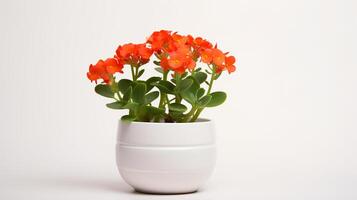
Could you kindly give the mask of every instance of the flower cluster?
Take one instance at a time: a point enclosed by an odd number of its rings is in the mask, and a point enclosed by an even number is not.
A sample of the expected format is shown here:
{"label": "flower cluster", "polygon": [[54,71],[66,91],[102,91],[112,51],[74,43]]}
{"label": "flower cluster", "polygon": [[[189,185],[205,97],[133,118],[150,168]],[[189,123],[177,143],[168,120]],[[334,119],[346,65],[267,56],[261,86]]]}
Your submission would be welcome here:
{"label": "flower cluster", "polygon": [[198,61],[211,65],[215,67],[215,73],[220,73],[225,70],[226,70],[230,73],[235,71],[235,56],[227,56],[228,53],[224,53],[210,42],[200,37],[195,38],[190,35],[185,36],[165,30],[161,30],[152,33],[145,43],[137,44],[130,43],[118,46],[114,58],[109,58],[105,61],[99,60],[96,65],[90,65],[87,75],[91,81],[96,81],[101,78],[105,83],[109,83],[110,76],[117,72],[122,73],[122,68],[125,63],[134,67],[139,67],[149,62],[152,55],[155,54],[160,61],[160,65],[164,71],[171,70],[179,74],[182,74],[188,70],[190,71],[194,70]]}
{"label": "flower cluster", "polygon": [[192,70],[196,67],[196,62],[200,57],[202,62],[215,65],[217,68],[216,72],[219,73],[226,69],[230,73],[235,71],[235,65],[234,67],[235,59],[233,56],[225,56],[229,53],[224,53],[215,46],[214,46],[208,41],[200,37],[193,38],[191,35],[184,36],[176,33],[171,34],[170,31],[161,30],[153,33],[149,38],[147,42],[151,45],[152,49],[158,56],[161,60],[161,67],[165,70],[171,69],[176,72],[181,74],[188,70]]}
{"label": "flower cluster", "polygon": [[92,63],[89,67],[89,71],[87,74],[87,76],[89,80],[97,82],[98,79],[102,79],[104,82],[108,84],[110,82],[111,78],[111,76],[117,72],[123,73],[122,68],[123,68],[123,64],[120,60],[113,58],[109,58],[105,60],[106,61],[100,60],[96,63],[98,64],[92,65]]}
{"label": "flower cluster", "polygon": [[[110,108],[117,109],[129,109],[129,114],[123,117],[123,119],[140,121],[151,121],[182,122],[195,121],[205,107],[214,107],[223,103],[227,95],[223,92],[211,92],[213,82],[218,79],[223,71],[228,71],[229,74],[236,70],[235,63],[235,57],[227,54],[229,52],[224,52],[207,40],[200,37],[194,37],[191,35],[182,35],[175,32],[164,30],[160,30],[152,33],[144,43],[135,44],[129,43],[119,46],[116,51],[114,56],[105,60],[100,60],[94,65],[90,65],[87,74],[88,79],[97,83],[98,79],[103,81],[96,86],[95,92],[103,96],[115,99],[115,102],[106,105]],[[160,67],[155,70],[161,72],[163,77],[152,77],[147,80],[138,80],[145,71],[141,67],[148,63],[152,57],[157,58],[152,62]],[[125,66],[129,66],[131,70],[132,80],[126,79],[116,80],[115,73],[122,73]],[[158,107],[153,106],[152,102],[160,96],[160,101]],[[202,67],[197,66],[198,63],[207,64],[207,69],[201,71]],[[191,110],[186,112],[187,108],[183,101],[191,105]],[[159,91],[150,92],[151,89],[156,87]],[[173,79],[168,80],[168,74],[172,75]],[[207,91],[202,85],[207,84]],[[209,75],[211,80],[206,80]]]}
{"label": "flower cluster", "polygon": [[128,43],[117,48],[115,57],[119,60],[122,60],[125,64],[129,64],[137,67],[147,63],[150,59],[151,56],[153,52],[150,48],[147,47],[146,43],[140,44],[136,44]]}

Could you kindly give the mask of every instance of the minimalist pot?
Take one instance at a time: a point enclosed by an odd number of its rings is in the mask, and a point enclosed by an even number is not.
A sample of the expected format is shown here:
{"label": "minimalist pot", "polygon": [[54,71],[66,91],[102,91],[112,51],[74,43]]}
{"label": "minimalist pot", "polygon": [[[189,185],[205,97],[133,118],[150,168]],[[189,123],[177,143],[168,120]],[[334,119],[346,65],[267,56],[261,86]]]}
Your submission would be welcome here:
{"label": "minimalist pot", "polygon": [[196,122],[190,123],[161,123],[139,122],[132,122],[120,121],[118,129],[118,138],[116,150],[116,158],[119,171],[124,180],[136,190],[140,192],[167,194],[195,192],[205,183],[212,173],[215,163],[215,134],[213,121],[205,119],[201,119]]}

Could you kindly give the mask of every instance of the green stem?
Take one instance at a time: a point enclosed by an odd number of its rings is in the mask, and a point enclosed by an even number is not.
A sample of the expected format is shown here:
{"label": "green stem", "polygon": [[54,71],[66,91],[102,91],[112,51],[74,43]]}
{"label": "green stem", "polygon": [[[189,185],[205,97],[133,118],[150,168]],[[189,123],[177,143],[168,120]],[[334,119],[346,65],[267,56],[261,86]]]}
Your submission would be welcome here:
{"label": "green stem", "polygon": [[115,95],[116,93],[118,97],[117,99],[115,96],[114,94],[114,97],[113,98],[118,101],[121,101],[122,99],[121,95],[120,95],[118,86],[113,75],[110,75],[109,80],[110,78],[110,85],[109,85],[111,90]]}
{"label": "green stem", "polygon": [[[208,89],[206,95],[209,95],[211,91],[213,85],[215,73],[215,66],[213,66],[212,69],[211,79],[210,80]],[[200,114],[204,109],[205,108],[199,108],[193,116],[190,121],[191,122],[195,122]]]}
{"label": "green stem", "polygon": [[[167,99],[167,94],[163,92],[160,91],[160,97],[159,108],[164,108],[166,99]],[[163,74],[163,80],[165,81],[167,80],[168,72],[169,71],[165,71]],[[155,117],[155,120],[153,121],[158,122],[160,121],[160,117]]]}
{"label": "green stem", "polygon": [[170,101],[166,93],[165,98],[165,100],[163,106],[168,105]]}
{"label": "green stem", "polygon": [[190,122],[195,122],[200,114],[203,110],[203,108],[199,108],[201,109],[198,109],[191,119]]}
{"label": "green stem", "polygon": [[116,93],[118,97],[119,98],[115,100],[121,101],[122,99],[122,98],[119,92],[116,92]]}
{"label": "green stem", "polygon": [[131,64],[130,66],[131,68],[132,80],[135,81],[135,75],[134,68]]}
{"label": "green stem", "polygon": [[184,121],[185,122],[189,121],[189,120],[195,112],[195,111],[198,109],[194,106],[193,105],[190,111],[191,112],[188,112],[184,118],[183,122]]}
{"label": "green stem", "polygon": [[[166,98],[167,94],[163,92],[161,92],[159,107],[159,108],[163,108]],[[168,72],[169,71],[167,71],[163,73],[163,80],[165,81],[167,80]]]}
{"label": "green stem", "polygon": [[207,95],[210,94],[211,90],[213,85],[215,72],[215,68],[213,68],[212,71],[211,78],[209,84],[208,90],[207,91]]}
{"label": "green stem", "polygon": [[135,80],[139,79],[138,78],[138,74],[139,66],[136,66],[134,67],[135,71]]}
{"label": "green stem", "polygon": [[[181,79],[181,75],[176,73],[175,72],[176,87],[180,85]],[[180,103],[182,99],[180,95],[181,94],[176,93],[175,96],[176,100],[175,98],[175,103]]]}

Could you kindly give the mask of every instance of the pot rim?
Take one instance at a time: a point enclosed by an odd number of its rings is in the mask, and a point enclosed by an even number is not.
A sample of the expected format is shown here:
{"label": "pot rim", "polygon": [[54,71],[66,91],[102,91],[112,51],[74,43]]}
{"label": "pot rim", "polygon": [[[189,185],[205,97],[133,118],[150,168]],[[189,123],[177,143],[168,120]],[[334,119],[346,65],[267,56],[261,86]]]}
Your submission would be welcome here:
{"label": "pot rim", "polygon": [[120,123],[137,124],[152,124],[165,126],[168,125],[177,125],[194,124],[199,124],[212,123],[213,121],[213,120],[206,118],[199,118],[194,122],[187,122],[179,123],[175,122],[171,123],[159,122],[147,122],[131,121],[119,120]]}

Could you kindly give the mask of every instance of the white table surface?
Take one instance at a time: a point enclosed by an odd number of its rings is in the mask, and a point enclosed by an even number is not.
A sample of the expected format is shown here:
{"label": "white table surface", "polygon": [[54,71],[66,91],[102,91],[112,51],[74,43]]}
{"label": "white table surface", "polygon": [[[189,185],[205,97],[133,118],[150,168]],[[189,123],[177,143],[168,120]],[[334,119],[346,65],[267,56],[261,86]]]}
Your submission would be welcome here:
{"label": "white table surface", "polygon": [[78,153],[67,153],[42,150],[35,153],[30,151],[27,155],[20,158],[13,158],[12,162],[1,162],[0,181],[0,199],[9,200],[29,199],[33,200],[46,199],[56,200],[73,199],[98,199],[107,200],[130,199],[136,200],[155,199],[195,199],[199,200],[220,199],[310,199],[352,199],[356,197],[353,184],[354,178],[344,176],[343,171],[336,170],[336,166],[322,168],[313,164],[294,162],[294,159],[287,159],[283,157],[277,158],[267,155],[257,157],[253,159],[238,152],[234,162],[228,161],[222,155],[223,151],[219,151],[222,159],[218,160],[217,168],[208,183],[198,193],[179,195],[149,195],[136,192],[122,180],[115,166],[114,153],[110,151],[109,145],[103,146],[97,155],[87,155],[82,152]]}

